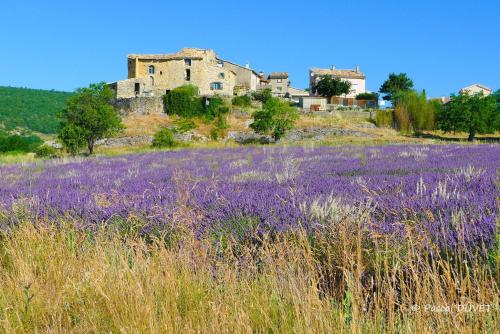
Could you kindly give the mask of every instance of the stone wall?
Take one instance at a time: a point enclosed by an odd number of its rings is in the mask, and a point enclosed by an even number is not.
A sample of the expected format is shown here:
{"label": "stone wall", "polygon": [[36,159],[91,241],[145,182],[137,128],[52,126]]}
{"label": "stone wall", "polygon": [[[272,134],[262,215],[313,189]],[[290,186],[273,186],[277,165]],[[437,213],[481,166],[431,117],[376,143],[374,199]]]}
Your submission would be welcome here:
{"label": "stone wall", "polygon": [[125,98],[117,98],[113,103],[118,113],[122,116],[126,116],[132,114],[144,115],[153,114],[161,114],[165,112],[163,101],[163,97],[159,96],[153,97],[147,97]]}

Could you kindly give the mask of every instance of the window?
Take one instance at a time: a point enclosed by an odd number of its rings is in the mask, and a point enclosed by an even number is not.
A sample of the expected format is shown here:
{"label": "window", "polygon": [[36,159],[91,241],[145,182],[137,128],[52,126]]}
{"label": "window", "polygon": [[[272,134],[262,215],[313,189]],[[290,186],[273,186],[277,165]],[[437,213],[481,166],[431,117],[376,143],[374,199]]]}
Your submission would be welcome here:
{"label": "window", "polygon": [[224,79],[225,77],[225,73],[222,72],[218,74],[218,76],[220,79]]}
{"label": "window", "polygon": [[217,66],[222,68],[224,64],[223,65],[223,61],[219,60],[217,60]]}
{"label": "window", "polygon": [[160,72],[160,76],[163,74],[161,70]]}
{"label": "window", "polygon": [[186,81],[190,81],[191,76],[190,75],[190,69],[186,69],[185,72],[185,79]]}
{"label": "window", "polygon": [[134,90],[135,90],[135,94],[138,95],[140,94],[140,83],[135,83]]}
{"label": "window", "polygon": [[192,64],[192,60],[190,59],[184,59],[185,65],[186,66],[191,66]]}
{"label": "window", "polygon": [[210,86],[211,90],[222,90],[223,88],[223,84],[220,82],[212,82]]}
{"label": "window", "polygon": [[280,86],[278,86],[277,89],[278,91],[282,91],[282,87]]}
{"label": "window", "polygon": [[148,69],[149,69],[149,73],[150,75],[154,75],[155,71],[155,67],[152,65],[150,65]]}
{"label": "window", "polygon": [[282,79],[277,79],[278,84],[279,83],[282,83]]}

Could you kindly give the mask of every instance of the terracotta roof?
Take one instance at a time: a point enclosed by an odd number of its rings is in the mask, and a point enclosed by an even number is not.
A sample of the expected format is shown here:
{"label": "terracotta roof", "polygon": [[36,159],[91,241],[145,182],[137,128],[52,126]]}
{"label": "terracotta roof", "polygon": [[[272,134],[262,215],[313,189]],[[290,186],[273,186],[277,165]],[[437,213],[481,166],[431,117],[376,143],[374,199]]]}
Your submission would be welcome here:
{"label": "terracotta roof", "polygon": [[286,72],[272,72],[269,76],[268,78],[271,79],[287,79],[288,77],[288,73]]}
{"label": "terracotta roof", "polygon": [[201,59],[209,53],[213,53],[215,54],[213,50],[208,49],[184,48],[178,52],[173,54],[129,54],[128,57],[130,59],[143,59],[154,60],[158,59],[165,60],[178,60],[187,58],[192,59]]}
{"label": "terracotta roof", "polygon": [[349,69],[348,70],[340,69],[329,69],[311,68],[311,73],[322,76],[325,75],[330,75],[334,77],[350,78],[354,78],[365,79],[365,75],[360,71],[353,70]]}

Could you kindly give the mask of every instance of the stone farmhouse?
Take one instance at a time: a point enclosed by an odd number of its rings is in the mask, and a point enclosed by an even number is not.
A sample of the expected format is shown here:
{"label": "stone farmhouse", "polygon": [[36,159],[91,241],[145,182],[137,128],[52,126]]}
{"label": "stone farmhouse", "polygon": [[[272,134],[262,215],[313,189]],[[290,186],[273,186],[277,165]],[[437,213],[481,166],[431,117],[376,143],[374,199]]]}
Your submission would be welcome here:
{"label": "stone farmhouse", "polygon": [[114,90],[117,98],[126,98],[160,96],[179,86],[190,84],[199,87],[199,94],[203,96],[212,96],[216,94],[223,96],[230,96],[244,94],[249,91],[254,91],[258,89],[260,84],[260,75],[247,66],[241,66],[219,58],[213,50],[190,48],[184,48],[173,54],[134,54],[128,55],[128,79],[111,83],[110,87]]}
{"label": "stone farmhouse", "polygon": [[331,102],[332,104],[349,105],[355,105],[356,103],[355,96],[366,91],[366,77],[360,70],[358,65],[355,69],[337,69],[333,66],[329,69],[311,68],[309,72],[309,87],[313,97],[318,95],[315,89],[315,87],[321,78],[327,75],[347,81],[351,82],[351,89],[350,93],[340,97],[333,97]]}

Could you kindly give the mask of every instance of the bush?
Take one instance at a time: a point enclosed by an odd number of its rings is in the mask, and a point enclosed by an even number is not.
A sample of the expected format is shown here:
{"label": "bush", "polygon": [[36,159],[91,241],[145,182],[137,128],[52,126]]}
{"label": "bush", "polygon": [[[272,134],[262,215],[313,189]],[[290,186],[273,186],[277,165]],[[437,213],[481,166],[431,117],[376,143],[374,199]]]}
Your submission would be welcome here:
{"label": "bush", "polygon": [[41,158],[47,158],[56,157],[58,152],[57,151],[54,147],[47,145],[40,145],[35,151],[36,157]]}
{"label": "bush", "polygon": [[220,116],[229,112],[229,108],[225,105],[224,100],[220,97],[216,95],[211,98],[210,97],[209,103],[204,105],[203,112],[204,110],[203,115],[210,121]]}
{"label": "bush", "polygon": [[190,119],[182,118],[181,118],[174,122],[175,127],[176,125],[175,131],[179,133],[184,133],[194,129],[197,127],[195,123]]}
{"label": "bush", "polygon": [[277,98],[270,98],[264,105],[262,110],[259,110],[254,113],[254,121],[250,126],[255,132],[266,134],[271,134],[275,140],[279,140],[284,135],[286,131],[293,128],[295,122],[298,118],[297,108],[291,107],[287,101],[283,101]]}
{"label": "bush", "polygon": [[272,98],[272,93],[271,89],[267,88],[266,89],[260,90],[252,93],[252,96],[254,100],[259,101],[263,103],[265,103]]}
{"label": "bush", "polygon": [[164,96],[164,103],[168,114],[177,115],[184,117],[191,117],[200,115],[202,111],[201,99],[197,96],[198,92],[198,87],[191,85],[185,85],[174,89]]}
{"label": "bush", "polygon": [[246,107],[250,107],[251,105],[251,100],[249,96],[248,95],[244,95],[242,96],[237,96],[232,99],[232,105],[235,106]]}
{"label": "bush", "polygon": [[374,101],[378,101],[379,95],[379,94],[374,92],[370,93],[366,92],[365,93],[361,93],[356,95],[356,100],[365,100]]}
{"label": "bush", "polygon": [[219,138],[224,136],[224,134],[225,130],[229,128],[229,125],[228,125],[226,120],[223,115],[218,115],[215,121],[215,126],[211,129],[210,134],[210,136],[212,140],[216,140]]}
{"label": "bush", "polygon": [[0,153],[13,152],[32,152],[39,146],[44,142],[38,137],[34,135],[27,136],[15,135],[11,135],[2,132],[0,135]]}
{"label": "bush", "polygon": [[393,110],[376,110],[375,115],[375,123],[377,127],[392,127],[393,123]]}
{"label": "bush", "polygon": [[176,146],[176,143],[174,139],[174,134],[171,129],[166,128],[162,128],[157,132],[155,134],[152,142],[152,146],[158,148],[162,148],[166,147],[171,148]]}
{"label": "bush", "polygon": [[427,100],[425,92],[419,93],[415,91],[401,91],[394,96],[397,102],[395,108],[395,119],[396,127],[399,131],[408,132],[420,133],[424,130],[433,130],[435,127],[435,117],[436,107],[435,103]]}

